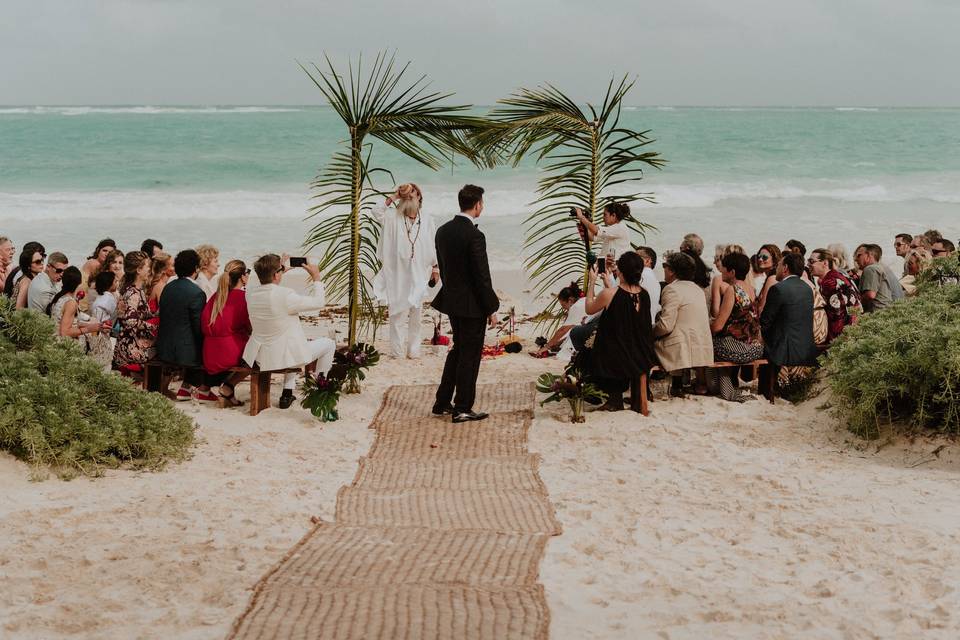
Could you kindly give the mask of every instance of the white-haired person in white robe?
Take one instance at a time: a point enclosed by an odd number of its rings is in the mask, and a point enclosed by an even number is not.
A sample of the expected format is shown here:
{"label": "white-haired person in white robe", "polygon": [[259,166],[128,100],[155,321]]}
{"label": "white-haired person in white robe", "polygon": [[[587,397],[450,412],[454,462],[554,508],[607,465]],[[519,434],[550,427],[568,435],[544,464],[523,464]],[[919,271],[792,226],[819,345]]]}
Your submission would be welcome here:
{"label": "white-haired person in white robe", "polygon": [[[316,361],[318,371],[327,374],[332,366],[336,344],[328,338],[306,339],[298,314],[321,309],[325,303],[325,289],[316,265],[308,264],[303,267],[312,278],[309,294],[305,296],[279,284],[285,268],[285,260],[275,254],[268,254],[258,259],[253,266],[261,285],[246,292],[247,309],[252,329],[252,333],[243,351],[243,360],[250,366],[257,364],[262,371],[272,371],[302,367]],[[297,373],[284,374],[284,387],[279,406],[286,410],[293,402]]]}
{"label": "white-haired person in white robe", "polygon": [[374,208],[373,213],[382,223],[377,254],[382,266],[373,281],[374,296],[388,307],[391,352],[394,357],[418,358],[420,354],[422,306],[429,292],[431,278],[435,283],[439,279],[435,243],[435,229],[430,216],[422,214],[422,194],[417,184],[402,184],[393,195],[387,198],[385,206]]}

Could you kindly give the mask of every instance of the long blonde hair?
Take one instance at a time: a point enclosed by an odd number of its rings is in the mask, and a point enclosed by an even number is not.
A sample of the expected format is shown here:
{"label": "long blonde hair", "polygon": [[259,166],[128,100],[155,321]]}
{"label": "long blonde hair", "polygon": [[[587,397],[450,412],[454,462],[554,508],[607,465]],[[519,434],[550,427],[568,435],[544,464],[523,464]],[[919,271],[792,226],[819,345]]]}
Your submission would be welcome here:
{"label": "long blonde hair", "polygon": [[213,299],[214,301],[210,318],[209,324],[211,328],[226,305],[230,291],[237,286],[238,283],[247,272],[247,268],[244,262],[240,260],[231,260],[226,265],[224,271],[219,277],[217,289]]}

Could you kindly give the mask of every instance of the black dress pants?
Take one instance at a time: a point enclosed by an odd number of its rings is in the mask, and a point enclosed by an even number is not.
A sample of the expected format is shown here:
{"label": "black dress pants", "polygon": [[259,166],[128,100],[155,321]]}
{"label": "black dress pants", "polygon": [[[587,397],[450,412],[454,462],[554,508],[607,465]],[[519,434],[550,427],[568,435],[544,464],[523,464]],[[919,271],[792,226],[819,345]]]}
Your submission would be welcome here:
{"label": "black dress pants", "polygon": [[476,393],[476,383],[480,365],[485,334],[486,318],[460,317],[450,316],[449,320],[453,331],[453,345],[447,355],[440,384],[436,394],[436,407],[443,407],[453,403],[456,414],[472,411]]}

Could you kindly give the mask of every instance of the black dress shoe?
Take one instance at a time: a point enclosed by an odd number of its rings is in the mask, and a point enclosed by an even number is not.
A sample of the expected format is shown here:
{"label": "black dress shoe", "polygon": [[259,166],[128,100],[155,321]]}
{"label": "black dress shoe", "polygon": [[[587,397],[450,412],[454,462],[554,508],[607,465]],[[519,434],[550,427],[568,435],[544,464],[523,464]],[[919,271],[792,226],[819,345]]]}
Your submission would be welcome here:
{"label": "black dress shoe", "polygon": [[432,409],[433,415],[441,416],[446,414],[451,415],[455,413],[454,407],[451,405],[441,406],[435,405]]}
{"label": "black dress shoe", "polygon": [[295,397],[292,392],[288,392],[286,389],[282,394],[279,399],[279,409],[287,409],[294,403]]}
{"label": "black dress shoe", "polygon": [[475,412],[471,411],[469,412],[455,413],[452,419],[453,423],[460,423],[470,421],[476,421],[486,419],[490,414],[483,412]]}

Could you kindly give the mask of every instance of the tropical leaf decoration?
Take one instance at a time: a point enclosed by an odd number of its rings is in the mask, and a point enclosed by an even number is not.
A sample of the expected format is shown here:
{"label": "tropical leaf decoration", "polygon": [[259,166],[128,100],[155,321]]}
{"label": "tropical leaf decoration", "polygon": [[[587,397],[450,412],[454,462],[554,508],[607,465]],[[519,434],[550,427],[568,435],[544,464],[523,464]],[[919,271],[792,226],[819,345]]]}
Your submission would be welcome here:
{"label": "tropical leaf decoration", "polygon": [[[649,130],[636,131],[620,126],[622,101],[634,84],[625,77],[618,82],[611,80],[600,107],[589,104],[582,108],[558,89],[549,84],[533,90],[523,89],[500,101],[490,115],[493,125],[474,135],[478,147],[511,160],[514,166],[530,153],[534,153],[545,175],[538,182],[538,199],[532,204],[540,206],[525,219],[525,266],[532,280],[537,296],[553,289],[558,283],[586,277],[586,247],[569,215],[572,206],[588,209],[594,222],[601,226],[603,208],[610,202],[654,201],[652,194],[631,191],[621,186],[640,181],[645,167],[660,168],[665,162],[658,153],[646,149],[654,140],[648,137]],[[632,219],[628,224],[642,236],[651,226]]]}
{"label": "tropical leaf decoration", "polygon": [[411,63],[398,67],[394,56],[380,51],[368,71],[364,71],[362,57],[355,66],[349,62],[346,76],[339,73],[326,55],[324,67],[299,64],[344,123],[349,136],[311,184],[317,204],[309,209],[309,215],[320,217],[303,244],[307,250],[321,247],[324,257],[320,265],[321,272],[332,298],[346,296],[349,308],[348,345],[356,345],[358,322],[363,308],[373,308],[370,291],[370,279],[379,267],[376,252],[379,229],[370,212],[376,198],[385,194],[374,185],[374,178],[385,176],[393,183],[392,173],[372,165],[373,141],[379,140],[414,160],[436,171],[460,154],[479,166],[493,166],[493,156],[478,154],[467,137],[486,126],[486,119],[468,114],[469,105],[445,105],[441,103],[454,94],[430,91],[425,75],[408,82],[405,77]]}

